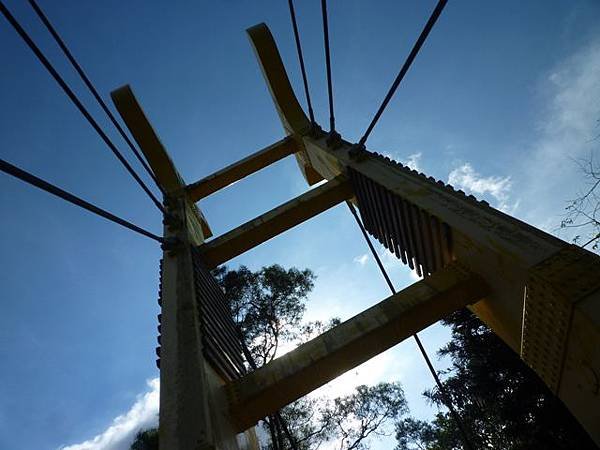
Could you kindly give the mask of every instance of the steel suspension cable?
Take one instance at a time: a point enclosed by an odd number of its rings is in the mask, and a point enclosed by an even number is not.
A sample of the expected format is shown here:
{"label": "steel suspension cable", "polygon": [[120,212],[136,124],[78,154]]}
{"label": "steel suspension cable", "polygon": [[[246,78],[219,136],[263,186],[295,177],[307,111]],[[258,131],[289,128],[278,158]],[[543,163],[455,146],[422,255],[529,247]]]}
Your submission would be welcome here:
{"label": "steel suspension cable", "polygon": [[298,57],[302,75],[304,88],[307,104],[310,119],[311,123],[315,122],[309,90],[302,49],[299,34],[293,1],[294,0],[288,0],[289,9],[295,40]]}
{"label": "steel suspension cable", "polygon": [[332,84],[330,55],[329,36],[328,23],[327,4],[327,0],[321,0],[321,4],[323,27],[324,42],[326,63],[326,68],[328,91],[328,97],[330,121],[330,134],[335,134],[335,125],[334,106]]}
{"label": "steel suspension cable", "polygon": [[371,132],[381,116],[410,67],[443,10],[448,0],[439,0],[439,1],[417,40],[389,90],[371,122],[358,144],[359,147],[363,147]]}
{"label": "steel suspension cable", "polygon": [[0,1],[0,11],[15,30],[36,56],[40,62],[46,69],[59,85],[72,102],[86,119],[129,173],[146,193],[164,215],[165,211],[160,201],[154,195],[135,171],[88,111],[76,95],[37,46],[32,39],[6,7],[2,1]]}
{"label": "steel suspension cable", "polygon": [[1,171],[62,199],[117,224],[135,232],[150,238],[160,243],[165,242],[162,238],[138,226],[76,196],[28,172],[13,165],[0,158],[0,171]]}
{"label": "steel suspension cable", "polygon": [[163,195],[164,193],[154,174],[141,154],[129,138],[114,116],[81,66],[71,52],[48,18],[44,13],[35,0],[28,0],[31,6],[63,52],[88,89],[114,126],[125,141],[133,153],[151,178],[152,178]]}
{"label": "steel suspension cable", "polygon": [[[413,337],[423,357],[443,399],[443,402],[448,409],[462,436],[465,448],[469,450],[474,450],[475,448],[471,443],[465,427],[458,413],[454,407],[450,396],[441,381],[417,333],[414,333]],[[369,236],[353,205],[347,201],[346,203],[359,227],[368,246],[392,294],[396,294],[397,292],[375,249]]]}

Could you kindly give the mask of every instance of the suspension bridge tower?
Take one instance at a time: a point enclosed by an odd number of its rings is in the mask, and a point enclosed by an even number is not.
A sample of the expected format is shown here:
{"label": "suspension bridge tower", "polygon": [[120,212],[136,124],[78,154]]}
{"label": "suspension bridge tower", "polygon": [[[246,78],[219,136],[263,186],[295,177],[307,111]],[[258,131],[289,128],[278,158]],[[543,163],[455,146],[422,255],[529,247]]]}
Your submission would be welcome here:
{"label": "suspension bridge tower", "polygon": [[[326,133],[305,115],[292,89],[272,35],[264,23],[247,30],[283,127],[283,139],[197,182],[187,184],[180,175],[128,86],[112,92],[114,104],[141,148],[165,194],[164,254],[161,269],[158,361],[161,381],[160,416],[160,449],[225,449],[258,448],[252,429],[258,421],[462,307],[468,307],[523,359],[563,402],[598,444],[600,439],[600,256],[569,244],[497,210],[471,196],[332,133]],[[358,209],[365,230],[399,258],[425,278],[259,369],[249,370],[243,359],[244,350],[220,290],[209,270],[344,201]],[[319,186],[216,238],[196,203],[220,189],[287,156],[294,156],[308,185]]]}

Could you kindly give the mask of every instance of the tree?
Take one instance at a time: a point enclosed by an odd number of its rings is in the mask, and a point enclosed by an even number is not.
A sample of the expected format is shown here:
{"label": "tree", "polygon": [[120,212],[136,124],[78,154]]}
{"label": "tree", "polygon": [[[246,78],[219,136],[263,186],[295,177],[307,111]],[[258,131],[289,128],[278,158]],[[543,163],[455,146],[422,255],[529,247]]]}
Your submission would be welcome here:
{"label": "tree", "polygon": [[[558,398],[554,396],[533,371],[524,364],[517,354],[502,341],[470,311],[463,309],[450,315],[442,322],[452,328],[452,340],[439,351],[439,355],[450,357],[452,365],[443,384],[465,425],[476,448],[499,448],[509,450],[542,449],[597,449],[595,444]],[[447,412],[439,412],[434,420],[429,424],[411,419],[404,419],[396,427],[398,450],[414,448],[425,449],[463,449],[461,437],[455,423]],[[423,394],[438,407],[443,404],[440,392],[436,388]]]}
{"label": "tree", "polygon": [[[234,319],[258,367],[268,363],[275,358],[282,344],[298,345],[315,337],[340,323],[340,319],[334,318],[324,321],[302,322],[307,296],[313,287],[315,276],[309,269],[300,270],[293,268],[287,270],[278,265],[272,265],[253,272],[244,266],[236,270],[228,270],[222,267],[213,272],[224,291]],[[338,440],[340,450],[361,449],[367,448],[367,441],[370,436],[383,433],[382,429],[393,420],[408,411],[401,386],[395,383],[381,383],[373,387],[359,386],[354,394],[329,401],[322,399],[304,398],[282,409],[281,414],[288,426],[298,450],[315,449],[327,441]],[[272,433],[280,426],[272,419],[267,419],[266,425]],[[283,444],[272,442],[268,448],[279,448]]]}
{"label": "tree", "polygon": [[380,383],[371,387],[363,385],[356,388],[356,392],[350,395],[334,399],[325,406],[322,413],[322,421],[331,427],[331,436],[337,440],[340,450],[359,450],[368,448],[367,441],[370,435],[389,435],[390,433],[385,429],[385,425],[398,419],[409,411],[400,383]]}
{"label": "tree", "polygon": [[[432,425],[427,422],[408,417],[400,421],[396,425],[396,438],[398,442],[396,449],[399,450],[408,450],[413,449],[424,450],[438,448],[442,448],[441,446],[435,447],[433,445],[435,440],[440,438],[436,433]],[[446,448],[452,448],[450,445]]]}
{"label": "tree", "polygon": [[600,247],[600,166],[596,160],[595,162],[593,152],[589,159],[576,161],[583,176],[583,189],[579,192],[578,197],[568,203],[564,218],[561,222],[560,227],[564,229],[572,229],[577,231],[572,241],[585,247],[591,245],[591,250],[598,250]]}
{"label": "tree", "polygon": [[272,265],[253,272],[243,265],[238,270],[228,270],[224,265],[213,272],[223,290],[230,307],[233,319],[238,326],[257,366],[261,366],[273,360],[282,343],[293,341],[298,338],[308,293],[313,289],[315,276],[309,269],[301,270],[294,268],[286,270],[278,265]]}
{"label": "tree", "polygon": [[[299,345],[341,323],[339,319],[333,318],[326,321],[303,322],[303,318],[308,294],[312,290],[315,277],[311,270],[285,269],[278,265],[272,265],[253,272],[243,265],[236,270],[229,270],[223,266],[212,272],[223,290],[234,320],[237,325],[255,363],[259,367],[272,361],[284,345],[291,346]],[[325,443],[335,441],[341,450],[367,450],[370,437],[392,433],[388,428],[407,411],[406,401],[400,383],[380,383],[374,386],[360,386],[352,394],[331,400],[321,398],[305,397],[283,408],[280,413],[292,436],[295,450],[315,450]],[[284,450],[292,447],[286,437],[282,425],[275,416],[264,420],[271,438],[265,449]],[[155,429],[138,434],[135,445],[149,434],[154,437],[155,446],[158,442],[158,434]],[[130,449],[135,450],[158,448],[141,446]]]}
{"label": "tree", "polygon": [[316,449],[325,442],[335,442],[337,447],[341,450],[359,450],[369,448],[369,437],[374,436],[391,435],[394,421],[404,415],[408,410],[403,391],[399,383],[389,383],[383,382],[373,386],[361,385],[351,394],[330,400],[310,398],[304,398],[282,409],[282,415],[289,424],[298,450]]}
{"label": "tree", "polygon": [[158,450],[158,428],[153,428],[148,430],[143,431],[139,431],[136,435],[135,439],[130,448],[130,450]]}

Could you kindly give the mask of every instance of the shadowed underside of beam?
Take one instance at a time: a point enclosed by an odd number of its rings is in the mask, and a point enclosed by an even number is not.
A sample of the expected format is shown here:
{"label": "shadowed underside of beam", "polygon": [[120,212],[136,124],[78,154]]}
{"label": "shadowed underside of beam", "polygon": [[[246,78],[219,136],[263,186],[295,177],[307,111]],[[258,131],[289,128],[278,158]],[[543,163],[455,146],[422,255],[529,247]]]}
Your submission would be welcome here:
{"label": "shadowed underside of beam", "polygon": [[314,172],[329,180],[343,174],[352,178],[360,212],[370,233],[398,257],[425,275],[452,260],[458,261],[467,268],[480,274],[490,286],[491,292],[484,300],[469,307],[531,367],[567,406],[596,442],[600,440],[600,258],[493,208],[440,181],[397,163],[382,155],[365,150],[361,151],[343,139],[332,146],[315,125],[308,132],[303,125],[303,113],[297,101],[290,101],[293,95],[281,58],[270,57],[277,53],[275,42],[265,26],[256,26],[248,31],[283,126],[299,142],[303,173]]}
{"label": "shadowed underside of beam", "polygon": [[262,418],[314,390],[340,375],[393,346],[420,330],[458,309],[481,299],[488,294],[488,287],[479,277],[464,270],[455,263],[394,295],[261,368],[228,385],[226,389],[230,399],[230,412],[239,431],[249,428]]}

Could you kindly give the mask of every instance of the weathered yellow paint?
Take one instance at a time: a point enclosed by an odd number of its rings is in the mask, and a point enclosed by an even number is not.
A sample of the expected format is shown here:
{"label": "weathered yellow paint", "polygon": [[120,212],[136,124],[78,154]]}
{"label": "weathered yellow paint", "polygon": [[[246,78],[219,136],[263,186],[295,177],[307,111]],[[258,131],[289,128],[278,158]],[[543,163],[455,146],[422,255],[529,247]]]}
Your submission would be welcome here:
{"label": "weathered yellow paint", "polygon": [[353,196],[350,184],[345,178],[340,177],[330,181],[307,192],[240,226],[235,229],[204,244],[199,247],[203,255],[203,259],[209,268],[215,267],[276,236],[289,229]]}
{"label": "weathered yellow paint", "polygon": [[231,407],[231,413],[239,432],[250,427],[260,419],[316,389],[329,381],[373,357],[458,309],[483,298],[490,291],[479,276],[468,272],[456,265],[451,265],[428,278],[416,283],[277,359],[227,386]]}
{"label": "weathered yellow paint", "polygon": [[243,159],[220,170],[186,187],[187,195],[192,202],[195,202],[267,166],[283,158],[296,152],[298,149],[296,142],[291,138],[287,137],[259,151],[254,153]]}
{"label": "weathered yellow paint", "polygon": [[288,134],[304,134],[310,132],[310,123],[299,103],[292,89],[280,55],[269,28],[263,22],[246,30],[266,81],[267,86],[276,103],[277,110],[284,128]]}
{"label": "weathered yellow paint", "polygon": [[300,105],[292,89],[278,50],[270,30],[262,23],[248,29],[247,32],[263,74],[268,88],[273,99],[286,134],[291,135],[297,142],[299,146],[296,156],[300,169],[310,186],[324,179],[321,175],[310,166],[307,155],[303,152],[302,143],[299,137],[311,132],[311,125]]}
{"label": "weathered yellow paint", "polygon": [[[169,302],[170,338],[166,338],[169,383],[165,383],[161,392],[161,428],[167,419],[166,432],[176,444],[167,448],[191,448],[193,440],[225,449],[237,447],[223,404],[222,394],[228,394],[234,428],[242,430],[271,412],[309,392],[460,307],[467,305],[525,360],[568,407],[598,444],[600,439],[600,257],[573,246],[490,207],[367,152],[357,158],[352,151],[352,144],[344,140],[335,148],[328,147],[325,134],[306,117],[292,89],[273,37],[265,24],[260,24],[247,30],[287,137],[283,140],[190,186],[186,186],[128,85],[112,93],[114,103],[149,162],[163,190],[176,203],[177,215],[183,218],[185,226],[164,235],[183,233],[179,242],[199,245],[209,266],[214,267],[258,245],[313,216],[353,196],[352,187],[346,178],[349,167],[451,226],[455,263],[393,296],[285,356],[227,386],[216,396],[214,386],[207,389],[206,372],[197,364],[201,347],[194,325],[182,311],[193,309],[195,299],[190,282],[190,264],[181,253],[165,264],[165,302]],[[324,179],[328,182],[209,242],[203,241],[212,234],[195,201],[293,152],[309,185]],[[185,357],[191,354],[195,365],[183,368]],[[201,430],[194,430],[196,416],[202,418]],[[195,398],[182,399],[189,391]],[[192,384],[199,379],[203,387]],[[173,301],[181,303],[176,311]],[[218,409],[218,416],[208,417]]]}
{"label": "weathered yellow paint", "polygon": [[162,294],[160,345],[160,382],[159,438],[161,450],[201,448],[206,449],[215,448],[217,431],[214,426],[215,413],[209,409],[208,402],[214,395],[209,390],[208,372],[203,361],[199,318],[198,314],[182,313],[195,311],[197,300],[194,279],[190,241],[193,234],[187,228],[188,223],[183,216],[187,213],[184,199],[180,198],[171,202],[168,209],[184,225],[176,228],[165,226],[163,235],[167,238],[176,238],[181,243],[176,250],[163,252],[161,283],[160,289]]}
{"label": "weathered yellow paint", "polygon": [[161,384],[159,422],[160,448],[171,450],[199,449],[204,450],[258,450],[259,446],[253,429],[237,436],[229,419],[227,404],[222,387],[224,382],[203,357],[202,336],[197,314],[191,314],[197,307],[197,293],[195,287],[191,253],[192,245],[200,245],[211,233],[201,212],[186,194],[184,182],[152,127],[148,121],[130,88],[126,86],[113,92],[112,97],[120,114],[144,153],[157,179],[169,200],[166,209],[173,220],[165,222],[164,237],[178,242],[174,247],[166,248],[163,253],[160,293],[162,300],[160,342],[160,370]]}
{"label": "weathered yellow paint", "polygon": [[[454,257],[469,270],[479,273],[491,288],[490,294],[470,308],[528,363],[563,401],[595,440],[600,444],[600,352],[591,350],[600,348],[600,287],[598,281],[600,258],[596,255],[568,244],[538,229],[431,180],[422,175],[365,152],[358,156],[352,154],[352,143],[342,140],[340,146],[328,147],[325,133],[306,129],[306,118],[292,92],[280,57],[272,57],[277,51],[274,41],[264,25],[259,25],[249,32],[275,105],[285,129],[301,144],[301,168],[304,174],[312,171],[329,180],[345,174],[349,168],[359,172],[395,194],[448,224],[452,229]],[[564,320],[557,330],[539,325],[545,324],[546,316],[559,313],[547,310],[557,304],[563,305]],[[571,275],[559,270],[550,277],[540,275],[546,264],[564,260],[571,264]],[[585,294],[565,288],[576,279],[592,288]],[[599,269],[589,272],[589,265]],[[575,257],[567,256],[570,251]]]}

